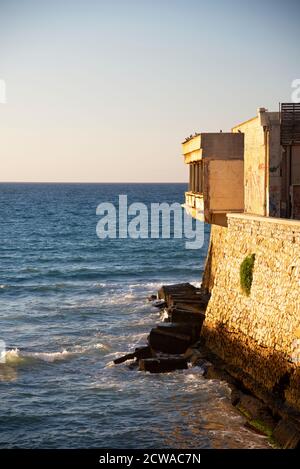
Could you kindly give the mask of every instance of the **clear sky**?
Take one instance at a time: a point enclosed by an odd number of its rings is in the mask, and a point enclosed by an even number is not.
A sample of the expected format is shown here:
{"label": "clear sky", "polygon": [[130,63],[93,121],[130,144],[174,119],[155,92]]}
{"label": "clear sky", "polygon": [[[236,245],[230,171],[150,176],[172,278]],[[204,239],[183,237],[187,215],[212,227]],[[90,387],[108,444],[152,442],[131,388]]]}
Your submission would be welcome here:
{"label": "clear sky", "polygon": [[182,161],[180,143],[188,135],[196,131],[226,131],[239,122],[254,116],[259,105],[277,111],[279,101],[290,101],[292,80],[300,77],[300,1],[252,0],[207,1],[179,0],[50,0],[0,0],[0,78],[6,82],[7,104],[0,104],[0,181],[130,182],[182,182],[187,180],[187,170]]}

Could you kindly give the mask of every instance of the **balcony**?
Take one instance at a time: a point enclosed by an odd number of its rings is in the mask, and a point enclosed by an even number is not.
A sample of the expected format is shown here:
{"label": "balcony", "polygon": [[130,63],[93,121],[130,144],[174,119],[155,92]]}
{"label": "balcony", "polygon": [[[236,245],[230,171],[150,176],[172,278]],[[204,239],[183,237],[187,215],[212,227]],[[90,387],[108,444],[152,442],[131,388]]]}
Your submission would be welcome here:
{"label": "balcony", "polygon": [[243,138],[243,134],[237,133],[221,133],[215,134],[203,133],[187,139],[182,145],[182,148],[185,162],[189,167],[189,191],[185,193],[185,202],[184,206],[187,212],[194,218],[207,223],[227,226],[227,219],[226,214],[230,212],[243,212],[244,206]]}
{"label": "balcony", "polygon": [[194,218],[201,221],[205,221],[204,216],[204,198],[202,193],[197,193],[190,191],[186,192],[185,193],[185,202],[184,207],[187,212],[188,213]]}

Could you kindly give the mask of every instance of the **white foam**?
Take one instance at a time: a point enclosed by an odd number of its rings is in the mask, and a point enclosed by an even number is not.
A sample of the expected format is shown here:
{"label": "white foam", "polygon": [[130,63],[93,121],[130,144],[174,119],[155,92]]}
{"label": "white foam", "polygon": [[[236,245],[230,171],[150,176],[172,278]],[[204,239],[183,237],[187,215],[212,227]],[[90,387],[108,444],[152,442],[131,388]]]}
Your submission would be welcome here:
{"label": "white foam", "polygon": [[60,360],[64,360],[69,357],[75,354],[65,349],[63,351],[59,352],[42,352],[28,353],[24,353],[24,358],[25,356],[29,357],[34,358],[45,361],[46,362],[52,362]]}
{"label": "white foam", "polygon": [[165,307],[164,310],[160,313],[160,317],[162,321],[168,320],[169,318],[168,310]]}
{"label": "white foam", "polygon": [[4,357],[4,363],[16,363],[22,361],[22,358],[19,352],[19,349],[15,348],[16,349],[9,350],[5,352]]}
{"label": "white foam", "polygon": [[24,362],[26,360],[34,359],[44,361],[50,363],[67,359],[96,349],[101,350],[108,350],[108,346],[102,343],[97,343],[95,344],[91,344],[84,346],[75,346],[72,350],[68,350],[64,349],[62,351],[52,352],[22,352],[17,348],[6,351],[4,358],[4,363],[9,364],[15,364]]}

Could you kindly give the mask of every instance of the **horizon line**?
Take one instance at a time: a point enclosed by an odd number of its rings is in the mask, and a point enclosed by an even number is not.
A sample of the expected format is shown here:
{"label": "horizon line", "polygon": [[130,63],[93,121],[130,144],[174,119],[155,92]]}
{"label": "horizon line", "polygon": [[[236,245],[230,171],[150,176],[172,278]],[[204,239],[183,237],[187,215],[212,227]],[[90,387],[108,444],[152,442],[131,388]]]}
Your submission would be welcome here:
{"label": "horizon line", "polygon": [[120,182],[116,182],[86,181],[88,182],[82,181],[0,181],[0,184],[188,184],[188,181],[179,182],[173,181],[165,182],[167,181],[159,182],[155,181],[151,182],[129,181]]}

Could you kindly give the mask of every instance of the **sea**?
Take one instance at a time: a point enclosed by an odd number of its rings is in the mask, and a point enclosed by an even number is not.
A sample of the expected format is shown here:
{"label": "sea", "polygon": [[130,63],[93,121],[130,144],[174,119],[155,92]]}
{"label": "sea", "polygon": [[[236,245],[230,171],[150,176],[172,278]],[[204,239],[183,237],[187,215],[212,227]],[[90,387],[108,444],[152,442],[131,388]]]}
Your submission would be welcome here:
{"label": "sea", "polygon": [[158,311],[146,300],[148,296],[156,293],[162,284],[185,282],[200,285],[209,238],[209,226],[204,225],[204,243],[201,249],[186,249],[185,238],[117,238],[100,239],[95,231],[100,217],[96,214],[97,205],[108,202],[118,208],[118,195],[128,195],[128,204],[138,202],[150,207],[151,203],[183,203],[186,184],[45,184],[1,183],[0,188],[0,336],[1,352],[0,375],[0,448],[160,448],[268,448],[269,444],[265,437],[251,431],[245,427],[245,420],[230,403],[230,389],[225,382],[204,379],[201,366],[165,374],[151,374],[138,371],[127,364],[113,365],[114,359],[146,343],[148,332],[160,319]]}

